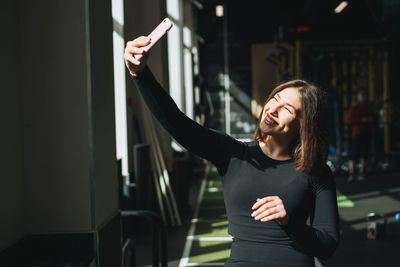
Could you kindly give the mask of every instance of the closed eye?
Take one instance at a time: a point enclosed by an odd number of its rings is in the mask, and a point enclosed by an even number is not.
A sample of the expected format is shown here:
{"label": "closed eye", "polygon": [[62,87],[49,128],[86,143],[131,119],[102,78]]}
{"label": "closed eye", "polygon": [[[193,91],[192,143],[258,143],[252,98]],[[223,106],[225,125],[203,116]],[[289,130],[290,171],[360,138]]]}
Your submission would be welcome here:
{"label": "closed eye", "polygon": [[[292,108],[294,112],[296,112],[296,108],[292,105],[291,104],[286,102],[286,106],[287,105]],[[294,113],[287,107],[284,108],[286,109],[292,114]],[[280,99],[281,98],[279,94],[276,94],[276,97],[277,95]],[[275,100],[277,101],[276,98]],[[274,97],[275,99],[275,96]]]}

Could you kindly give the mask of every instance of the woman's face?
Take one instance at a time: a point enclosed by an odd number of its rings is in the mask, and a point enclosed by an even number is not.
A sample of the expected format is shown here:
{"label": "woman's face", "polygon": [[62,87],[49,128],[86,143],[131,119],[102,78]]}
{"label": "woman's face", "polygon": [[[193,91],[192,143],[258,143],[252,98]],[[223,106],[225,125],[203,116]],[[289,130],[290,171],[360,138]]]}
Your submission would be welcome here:
{"label": "woman's face", "polygon": [[301,97],[297,88],[289,87],[277,93],[268,101],[264,107],[263,111],[262,120],[260,123],[260,128],[262,132],[272,136],[287,136],[290,138],[294,136],[298,133],[299,129],[299,119],[301,108]]}

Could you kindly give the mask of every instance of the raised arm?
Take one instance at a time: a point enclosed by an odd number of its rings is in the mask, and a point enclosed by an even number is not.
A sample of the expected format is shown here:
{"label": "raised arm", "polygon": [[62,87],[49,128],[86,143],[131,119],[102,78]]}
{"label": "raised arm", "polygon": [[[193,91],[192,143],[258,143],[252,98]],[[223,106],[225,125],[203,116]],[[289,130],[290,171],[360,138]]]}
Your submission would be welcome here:
{"label": "raised arm", "polygon": [[323,260],[327,260],[334,252],[340,241],[339,222],[336,189],[334,178],[330,170],[327,173],[327,177],[323,177],[321,182],[315,183],[315,203],[313,211],[311,215],[311,226],[299,223],[295,220],[289,220],[288,224],[283,227],[293,239],[297,245],[308,253]]}
{"label": "raised arm", "polygon": [[171,134],[174,139],[191,152],[214,163],[221,172],[227,163],[235,148],[238,148],[239,142],[224,133],[206,128],[191,119],[181,112],[171,97],[166,92],[157,81],[154,76],[146,65],[147,55],[143,56],[140,61],[136,60],[133,56],[135,54],[141,54],[140,47],[147,44],[145,37],[140,37],[128,43],[124,53],[125,61],[134,81],[142,96],[146,104],[152,113],[165,129]]}

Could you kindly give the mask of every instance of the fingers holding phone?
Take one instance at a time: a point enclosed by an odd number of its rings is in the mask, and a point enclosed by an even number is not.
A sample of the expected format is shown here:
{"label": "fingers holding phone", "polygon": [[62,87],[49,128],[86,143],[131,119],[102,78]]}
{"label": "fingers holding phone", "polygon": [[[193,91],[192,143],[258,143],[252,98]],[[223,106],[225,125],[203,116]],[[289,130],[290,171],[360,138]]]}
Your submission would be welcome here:
{"label": "fingers holding phone", "polygon": [[126,65],[130,72],[131,76],[136,76],[145,66],[147,61],[148,53],[147,53],[162,37],[166,35],[168,31],[172,28],[173,24],[167,17],[147,36],[142,36],[137,38],[132,41],[128,42],[125,49],[124,57]]}
{"label": "fingers holding phone", "polygon": [[125,63],[129,71],[132,76],[136,76],[145,66],[147,61],[148,55],[145,50],[144,47],[145,47],[150,44],[151,40],[152,39],[146,36],[141,36],[131,41],[127,42],[125,49],[124,56]]}

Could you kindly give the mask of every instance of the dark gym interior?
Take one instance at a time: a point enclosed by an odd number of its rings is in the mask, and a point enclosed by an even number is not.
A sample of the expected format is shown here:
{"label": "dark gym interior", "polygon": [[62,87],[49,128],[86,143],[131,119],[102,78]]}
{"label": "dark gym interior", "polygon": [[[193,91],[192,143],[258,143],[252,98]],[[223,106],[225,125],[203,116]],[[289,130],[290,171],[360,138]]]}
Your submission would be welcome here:
{"label": "dark gym interior", "polygon": [[[324,89],[328,97],[330,131],[328,164],[335,177],[342,241],[334,255],[326,261],[315,259],[316,266],[397,266],[400,243],[400,52],[400,0],[282,0],[278,1],[238,0],[48,0],[38,1],[16,0],[3,3],[1,17],[3,62],[1,107],[2,175],[0,181],[0,267],[151,266],[222,266],[229,256],[230,240],[219,178],[213,164],[186,150],[167,133],[148,110],[126,68],[123,56],[126,43],[142,35],[148,35],[165,17],[173,21],[173,27],[163,39],[151,49],[148,64],[157,79],[187,116],[206,127],[222,131],[240,140],[252,140],[266,96],[279,84],[292,79],[305,79]],[[349,109],[356,101],[359,90],[365,92],[374,115],[374,125],[364,177],[355,180],[349,178],[352,130],[348,120]],[[372,224],[376,229],[377,236],[367,235]]]}

